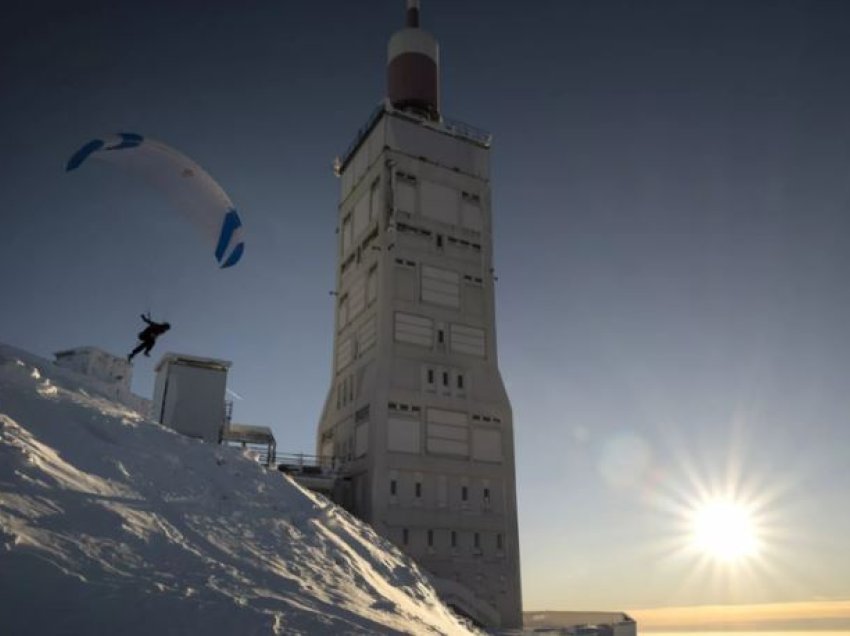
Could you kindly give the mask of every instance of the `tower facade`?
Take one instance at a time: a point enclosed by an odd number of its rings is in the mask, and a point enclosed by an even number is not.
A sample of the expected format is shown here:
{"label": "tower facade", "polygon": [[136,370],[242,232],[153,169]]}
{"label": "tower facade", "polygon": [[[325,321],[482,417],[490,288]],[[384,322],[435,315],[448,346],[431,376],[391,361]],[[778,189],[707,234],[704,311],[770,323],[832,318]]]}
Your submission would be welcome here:
{"label": "tower facade", "polygon": [[317,431],[317,454],[340,465],[346,477],[336,494],[336,499],[405,551],[433,576],[434,584],[447,603],[487,627],[519,627],[522,621],[512,413],[498,367],[495,326],[489,172],[490,135],[443,119],[439,107],[439,55],[436,40],[419,27],[419,2],[408,0],[406,26],[391,37],[388,53],[388,94],[336,165],[341,184],[339,211],[332,382]]}

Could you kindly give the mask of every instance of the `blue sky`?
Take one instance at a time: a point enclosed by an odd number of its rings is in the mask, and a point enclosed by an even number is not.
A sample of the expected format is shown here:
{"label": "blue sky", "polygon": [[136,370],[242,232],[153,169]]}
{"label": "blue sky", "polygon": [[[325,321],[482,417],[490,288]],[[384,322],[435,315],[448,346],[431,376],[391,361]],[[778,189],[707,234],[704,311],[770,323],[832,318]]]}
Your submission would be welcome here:
{"label": "blue sky", "polygon": [[[497,315],[500,364],[514,407],[525,607],[567,609],[850,599],[850,556],[840,538],[849,535],[850,379],[850,178],[850,11],[843,2],[497,2],[424,0],[423,24],[441,40],[444,114],[492,131]],[[0,139],[3,143],[0,340],[44,355],[78,344],[128,352],[145,310],[175,326],[157,348],[232,359],[231,388],[245,399],[236,403],[236,420],[273,426],[280,450],[312,452],[314,430],[330,380],[337,184],[330,167],[383,94],[386,40],[402,22],[403,2],[258,2],[13,3],[0,34]],[[226,188],[245,220],[247,252],[233,270],[217,271],[206,247],[153,191],[104,165],[65,175],[64,162],[85,140],[122,129],[165,140],[197,160]],[[758,507],[765,549],[758,560],[732,569],[687,553],[680,515],[697,501],[700,488],[735,492]],[[134,388],[143,395],[151,390],[154,359],[137,362]]]}

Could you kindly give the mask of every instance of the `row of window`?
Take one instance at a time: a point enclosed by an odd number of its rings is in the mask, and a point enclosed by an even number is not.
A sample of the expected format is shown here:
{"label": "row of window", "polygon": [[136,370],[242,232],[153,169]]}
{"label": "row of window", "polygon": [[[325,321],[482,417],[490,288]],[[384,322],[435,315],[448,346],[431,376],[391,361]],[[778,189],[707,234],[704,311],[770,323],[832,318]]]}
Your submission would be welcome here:
{"label": "row of window", "polygon": [[397,170],[393,204],[395,210],[415,215],[452,226],[479,233],[483,230],[484,216],[479,195],[463,191],[450,186],[420,178]]}
{"label": "row of window", "polygon": [[348,374],[338,382],[336,393],[336,408],[341,409],[354,401],[355,397],[355,379],[353,374]]}
{"label": "row of window", "polygon": [[[483,214],[479,195],[425,180],[420,181],[416,176],[398,170],[396,174],[396,187],[394,193],[394,210],[440,222],[460,228],[475,235],[483,230]],[[368,248],[368,243],[377,236],[378,226],[376,222],[379,218],[383,200],[379,176],[343,216],[340,226],[340,253],[343,264],[343,272],[352,262],[348,255],[357,247],[358,259],[361,251]],[[447,235],[444,240],[453,245],[481,251],[481,244]],[[374,226],[369,236],[358,245],[356,241],[370,226]],[[438,248],[443,246],[444,236],[437,234],[436,243]],[[410,226],[398,225],[399,231],[416,230]],[[427,236],[431,235],[431,231],[425,230]]]}
{"label": "row of window", "polygon": [[450,548],[453,554],[457,555],[462,550],[468,551],[475,556],[482,556],[486,553],[500,556],[504,556],[504,539],[502,533],[490,533],[478,531],[465,531],[431,528],[423,530],[402,527],[400,535],[401,543],[405,548],[416,547],[417,540],[423,540],[424,545],[431,553],[436,553],[438,549]]}
{"label": "row of window", "polygon": [[398,258],[395,265],[390,293],[394,299],[406,303],[414,303],[459,311],[469,320],[480,323],[487,315],[487,297],[481,277],[474,274],[422,264],[418,266],[411,260]]}
{"label": "row of window", "polygon": [[[502,432],[492,427],[469,426],[470,418],[476,422],[499,423],[499,418],[430,407],[425,409],[425,418],[422,417],[422,407],[411,404],[388,402],[389,415],[386,425],[386,449],[391,452],[420,454],[424,451],[430,455],[497,463],[502,461]],[[353,429],[344,441],[334,434],[327,442],[334,446],[323,448],[320,453],[346,461],[365,456],[369,449],[370,421],[370,408],[368,404],[356,410]],[[440,475],[433,482],[429,505],[440,507],[452,506],[469,507],[468,482],[465,478],[457,485],[450,486],[446,476]],[[350,374],[337,385],[337,409],[343,408],[355,399],[354,376]],[[423,477],[419,475],[413,498],[406,490],[401,502],[416,504],[422,496]],[[491,492],[489,480],[481,480],[480,501],[485,509],[489,509]],[[460,500],[453,498],[452,488],[460,488]],[[398,484],[393,482],[391,495],[396,497]],[[390,503],[400,503],[397,499]]]}
{"label": "row of window", "polygon": [[399,403],[391,401],[388,404],[388,410],[396,410],[404,412],[420,413],[421,407],[417,405],[413,405],[404,403]]}
{"label": "row of window", "polygon": [[339,298],[337,315],[338,327],[340,331],[357,317],[364,309],[372,304],[377,298],[377,265],[373,265],[364,276],[362,275],[352,283],[348,290],[342,293]]}
{"label": "row of window", "polygon": [[[389,452],[419,455],[423,454],[475,461],[499,463],[503,461],[503,432],[495,428],[469,427],[464,413],[429,408],[424,423],[420,418],[396,417],[388,417],[386,447]],[[450,419],[449,415],[457,417]]]}
{"label": "row of window", "polygon": [[[442,380],[438,383],[444,388],[451,388],[453,384],[457,390],[464,390],[464,375],[456,370],[447,370],[441,367],[435,369],[434,367],[426,367],[425,386],[431,389],[438,384],[436,377],[438,374]],[[450,377],[454,377],[454,383],[450,382]]]}
{"label": "row of window", "polygon": [[[481,488],[480,495],[480,502],[485,508],[491,506],[491,491],[489,486],[486,485]],[[397,501],[399,495],[399,484],[398,479],[391,478],[389,484],[389,495]],[[412,494],[415,500],[421,500],[423,496],[423,480],[417,480],[413,482],[414,488]],[[466,484],[462,484],[459,490],[460,502],[469,502],[469,486]]]}
{"label": "row of window", "polygon": [[403,312],[395,312],[394,338],[396,342],[411,344],[430,349],[435,347],[441,350],[447,347],[450,352],[463,354],[481,358],[486,357],[486,333],[483,328],[453,323],[447,324],[433,320],[431,317]]}
{"label": "row of window", "polygon": [[463,371],[457,368],[427,365],[422,365],[421,387],[424,392],[429,393],[462,398],[466,396],[467,386],[467,380]]}
{"label": "row of window", "polygon": [[[394,208],[399,211],[459,227],[476,234],[482,232],[483,220],[480,196],[429,181],[424,181],[419,186],[417,177],[401,172],[397,172]],[[345,257],[355,246],[355,241],[380,215],[382,199],[379,176],[372,183],[368,191],[363,193],[343,217],[340,227],[341,238],[340,242],[341,256]],[[447,236],[449,241],[480,251],[482,245],[472,242]],[[437,246],[442,247],[442,235],[438,235]],[[400,224],[398,230],[404,231]],[[429,236],[432,232],[426,231]]]}
{"label": "row of window", "polygon": [[368,192],[364,193],[343,218],[340,229],[341,235],[340,245],[341,253],[343,257],[355,246],[354,242],[379,216],[381,199],[379,187],[380,179],[373,180]]}
{"label": "row of window", "polygon": [[[388,409],[392,411],[398,411],[416,413],[421,412],[421,406],[412,404],[390,401],[388,404]],[[501,423],[501,418],[496,416],[484,415],[480,413],[473,413],[469,415],[471,419],[476,422],[497,423]]]}
{"label": "row of window", "polygon": [[377,343],[377,332],[376,317],[373,315],[362,322],[350,335],[338,340],[336,354],[336,371],[340,372],[358,358],[362,356]]}
{"label": "row of window", "polygon": [[379,235],[379,230],[376,224],[372,230],[361,242],[342,262],[340,266],[340,274],[344,275],[352,265],[361,263],[370,252],[372,250],[380,250],[380,246],[373,246]]}
{"label": "row of window", "polygon": [[448,234],[438,233],[425,228],[400,221],[395,224],[396,231],[401,234],[406,234],[431,240],[436,248],[441,250],[447,245],[457,248],[472,250],[473,252],[480,253],[482,249],[481,243],[462,238],[459,238]]}
{"label": "row of window", "polygon": [[460,509],[472,512],[503,512],[503,498],[504,484],[500,477],[476,478],[463,475],[452,475],[443,473],[417,472],[402,470],[391,470],[386,477],[385,485],[388,504],[395,507],[417,507],[437,509]]}

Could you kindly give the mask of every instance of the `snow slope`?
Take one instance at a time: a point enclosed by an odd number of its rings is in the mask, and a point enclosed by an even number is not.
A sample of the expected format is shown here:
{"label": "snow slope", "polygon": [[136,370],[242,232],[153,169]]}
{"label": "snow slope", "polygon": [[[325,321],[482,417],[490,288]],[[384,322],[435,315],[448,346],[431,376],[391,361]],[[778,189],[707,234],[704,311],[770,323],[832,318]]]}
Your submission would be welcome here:
{"label": "snow slope", "polygon": [[238,450],[208,445],[176,434],[105,398],[97,384],[24,352],[0,344],[0,634],[204,634],[356,634],[371,633],[462,634],[471,633],[441,602],[417,566],[396,548],[346,512],[298,486],[285,475],[262,468]]}

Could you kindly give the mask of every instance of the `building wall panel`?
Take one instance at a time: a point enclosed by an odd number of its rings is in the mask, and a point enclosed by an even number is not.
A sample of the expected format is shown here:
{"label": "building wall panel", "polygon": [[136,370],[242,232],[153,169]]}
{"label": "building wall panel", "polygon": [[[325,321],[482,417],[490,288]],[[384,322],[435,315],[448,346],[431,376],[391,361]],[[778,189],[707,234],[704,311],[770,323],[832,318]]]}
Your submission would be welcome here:
{"label": "building wall panel", "polygon": [[459,192],[451,187],[429,181],[423,180],[420,189],[421,194],[420,207],[422,216],[440,222],[451,225],[458,225]]}
{"label": "building wall panel", "polygon": [[455,308],[460,308],[460,277],[458,273],[450,270],[423,265],[421,270],[422,282],[421,288],[423,301]]}
{"label": "building wall panel", "polygon": [[387,450],[395,452],[417,453],[421,453],[421,426],[418,420],[399,418],[389,418],[387,421]]}
{"label": "building wall panel", "polygon": [[485,333],[483,329],[453,324],[450,327],[450,345],[451,351],[480,357],[486,357],[486,344]]}
{"label": "building wall panel", "polygon": [[430,318],[401,312],[396,312],[395,331],[395,341],[430,347],[433,342],[433,322]]}
{"label": "building wall panel", "polygon": [[474,429],[472,432],[473,444],[472,442],[473,454],[473,459],[484,461],[501,462],[503,458],[502,449],[502,431],[485,429]]}

